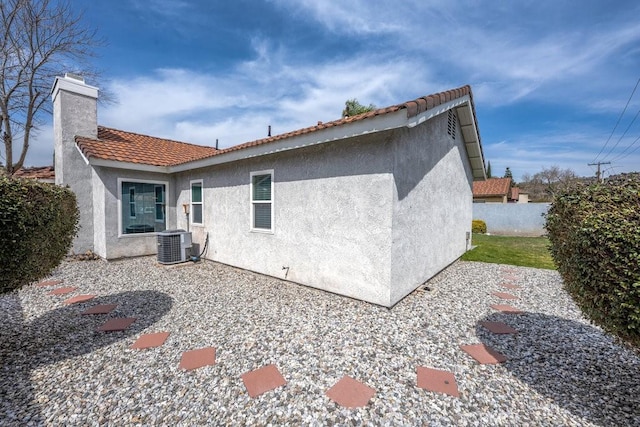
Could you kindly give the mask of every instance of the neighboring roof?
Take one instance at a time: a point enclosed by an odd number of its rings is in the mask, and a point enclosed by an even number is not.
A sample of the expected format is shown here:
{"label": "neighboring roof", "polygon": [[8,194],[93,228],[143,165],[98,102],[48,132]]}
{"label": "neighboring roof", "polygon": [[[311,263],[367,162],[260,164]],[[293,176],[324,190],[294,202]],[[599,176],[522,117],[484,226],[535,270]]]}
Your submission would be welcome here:
{"label": "neighboring roof", "polygon": [[170,166],[204,158],[212,155],[217,151],[214,147],[203,146],[144,135],[98,126],[98,140],[84,137],[76,137],[76,142],[86,159],[93,157],[102,159],[158,166]]}
{"label": "neighboring roof", "polygon": [[491,178],[484,181],[473,181],[473,197],[499,196],[508,196],[511,186],[511,178]]}
{"label": "neighboring roof", "polygon": [[520,192],[520,189],[517,187],[512,187],[511,189],[511,193],[510,198],[514,200],[518,200]]}
{"label": "neighboring roof", "polygon": [[55,181],[55,172],[53,166],[45,166],[43,167],[36,167],[22,168],[14,172],[14,177],[36,179],[44,181]]}
{"label": "neighboring roof", "polygon": [[[213,160],[219,156],[237,159],[241,156],[224,154],[250,150],[255,147],[274,145],[274,149],[266,149],[259,153],[252,151],[246,154],[247,157],[275,152],[285,149],[275,143],[305,136],[310,136],[325,131],[330,133],[332,129],[340,128],[355,123],[365,123],[374,118],[378,120],[390,116],[402,110],[406,110],[405,125],[409,125],[406,121],[432,109],[438,114],[445,111],[436,107],[449,103],[447,108],[452,108],[451,103],[458,107],[458,118],[462,128],[468,155],[472,163],[474,178],[484,179],[483,157],[471,89],[469,85],[423,97],[414,100],[365,113],[328,122],[282,134],[261,139],[218,150],[212,147],[202,146],[132,133],[104,127],[98,127],[98,138],[76,137],[76,143],[83,154],[91,163],[95,158],[103,165],[110,162],[119,162],[170,168],[174,170],[185,170],[181,165],[197,161],[197,167],[208,166],[207,162],[202,160],[211,159],[210,164],[218,163]],[[370,128],[361,133],[373,132],[391,128],[377,125],[373,121]],[[318,135],[316,143],[339,139],[341,137]],[[293,148],[304,146],[296,143]],[[463,102],[454,104],[459,98]],[[413,125],[420,123],[422,119]]]}

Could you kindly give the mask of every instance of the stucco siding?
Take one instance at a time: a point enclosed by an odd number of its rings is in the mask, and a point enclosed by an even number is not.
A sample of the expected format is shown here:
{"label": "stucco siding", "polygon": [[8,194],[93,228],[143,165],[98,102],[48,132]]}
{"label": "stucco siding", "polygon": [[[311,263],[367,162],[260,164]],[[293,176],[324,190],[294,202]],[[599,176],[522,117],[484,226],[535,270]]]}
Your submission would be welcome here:
{"label": "stucco siding", "polygon": [[94,235],[92,183],[92,173],[91,168],[82,157],[76,147],[75,140],[76,135],[95,137],[97,133],[97,126],[96,99],[65,91],[60,89],[54,101],[54,126],[55,172],[55,181],[57,185],[69,185],[76,195],[77,202],[80,214],[78,234],[73,243],[72,252],[79,253],[94,249],[93,243]]}
{"label": "stucco siding", "polygon": [[467,250],[467,232],[470,232],[472,205],[472,171],[466,156],[459,127],[454,141],[447,133],[447,114],[443,114],[417,127],[398,131],[398,141],[394,146],[394,173],[395,191],[393,217],[393,231],[390,302],[394,304],[462,255]]}
{"label": "stucco siding", "polygon": [[107,258],[106,232],[107,234],[105,211],[106,205],[105,207],[106,198],[105,191],[105,186],[98,173],[95,169],[92,169],[93,222],[94,235],[93,239],[94,245],[94,253],[103,258]]}
{"label": "stucco siding", "polygon": [[[178,206],[189,202],[189,181],[199,179],[204,181],[204,230],[209,233],[209,248],[204,257],[220,262],[382,305],[389,305],[389,291],[393,180],[391,174],[392,145],[386,141],[390,133],[382,133],[366,140],[359,138],[272,155],[182,174],[178,178]],[[251,206],[250,201],[250,172],[273,170],[274,230],[273,234],[250,231]],[[202,246],[204,235],[202,228],[192,227],[194,237]],[[178,226],[186,228],[186,217],[178,213]]]}
{"label": "stucco siding", "polygon": [[119,203],[119,192],[118,179],[125,180],[137,180],[149,182],[167,183],[166,194],[166,225],[167,229],[175,228],[175,210],[176,203],[174,178],[164,174],[123,170],[101,167],[95,167],[97,177],[104,186],[104,191],[96,203],[103,203],[104,207],[102,214],[104,218],[98,218],[98,222],[105,222],[104,240],[105,254],[99,255],[107,259],[157,254],[157,236],[153,233],[146,233],[142,235],[133,234],[123,235],[120,230],[121,210]]}

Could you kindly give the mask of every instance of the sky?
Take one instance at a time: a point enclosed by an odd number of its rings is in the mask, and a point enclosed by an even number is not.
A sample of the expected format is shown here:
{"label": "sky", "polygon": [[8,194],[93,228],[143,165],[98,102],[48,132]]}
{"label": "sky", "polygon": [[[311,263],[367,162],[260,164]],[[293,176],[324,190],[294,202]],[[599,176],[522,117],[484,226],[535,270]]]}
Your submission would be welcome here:
{"label": "sky", "polygon": [[[509,166],[516,181],[552,166],[571,169],[581,176],[593,176],[597,168],[586,164],[601,161],[604,175],[640,170],[640,117],[640,88],[631,96],[640,76],[640,1],[580,1],[382,0],[254,0],[217,1],[195,0],[69,0],[76,11],[83,11],[83,24],[95,28],[104,42],[91,62],[102,72],[100,80],[87,82],[112,95],[114,102],[99,104],[98,123],[104,126],[204,145],[225,147],[265,137],[270,124],[274,135],[339,118],[347,98],[383,107],[469,84],[473,92],[482,146],[494,176],[502,176]],[[49,116],[32,143],[26,165],[51,165],[53,149],[51,120]]]}

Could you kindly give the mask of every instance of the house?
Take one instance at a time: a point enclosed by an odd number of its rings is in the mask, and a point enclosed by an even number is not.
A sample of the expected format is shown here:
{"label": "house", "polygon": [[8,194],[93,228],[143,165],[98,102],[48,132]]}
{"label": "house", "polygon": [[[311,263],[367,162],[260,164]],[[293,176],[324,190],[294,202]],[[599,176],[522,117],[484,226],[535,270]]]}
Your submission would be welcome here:
{"label": "house", "polygon": [[512,190],[511,191],[510,200],[516,203],[529,203],[529,193],[527,192],[522,191],[519,187],[515,186],[510,189]]}
{"label": "house", "polygon": [[42,182],[53,183],[55,182],[55,174],[53,166],[46,166],[42,167],[34,167],[22,168],[14,172],[14,177],[23,178],[35,179]]}
{"label": "house", "polygon": [[508,177],[503,178],[492,178],[481,181],[475,181],[473,184],[473,201],[476,203],[507,203],[511,202],[524,203],[528,203],[528,194],[520,191],[518,187],[512,186],[512,179]]}
{"label": "house", "polygon": [[472,181],[485,179],[484,161],[471,89],[467,86],[366,113],[222,149],[195,145],[98,126],[96,103],[99,89],[86,84],[82,78],[68,75],[56,78],[53,89],[56,184],[69,185],[77,195],[80,211],[80,230],[72,248],[76,253],[91,250],[104,259],[156,254],[158,230],[188,228],[201,248],[208,237],[208,248],[203,258],[390,307],[458,258],[469,248],[472,214]]}

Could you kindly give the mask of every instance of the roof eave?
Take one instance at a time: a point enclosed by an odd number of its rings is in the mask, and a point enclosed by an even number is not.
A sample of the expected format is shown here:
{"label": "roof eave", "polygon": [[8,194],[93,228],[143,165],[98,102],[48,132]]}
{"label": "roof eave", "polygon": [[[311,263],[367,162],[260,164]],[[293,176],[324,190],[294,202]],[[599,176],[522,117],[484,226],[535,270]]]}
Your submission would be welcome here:
{"label": "roof eave", "polygon": [[340,140],[389,130],[407,126],[407,119],[405,109],[394,112],[323,129],[291,137],[268,143],[221,153],[202,159],[184,163],[170,167],[171,172],[180,172],[266,155]]}
{"label": "roof eave", "polygon": [[172,172],[168,166],[163,166],[144,164],[140,163],[126,162],[111,160],[101,159],[94,157],[89,157],[89,163],[93,166],[97,166],[106,167],[129,170],[160,173],[167,174]]}
{"label": "roof eave", "polygon": [[275,141],[235,150],[231,150],[200,159],[169,166],[160,166],[129,162],[99,159],[94,157],[88,158],[90,165],[162,173],[175,173],[227,163],[335,141],[406,127],[411,128],[419,125],[451,109],[456,109],[462,131],[467,156],[471,166],[474,180],[486,180],[482,149],[476,123],[475,111],[471,95],[464,95],[458,98],[445,102],[413,116],[407,118],[408,111],[405,107],[396,111],[301,134]]}
{"label": "roof eave", "polygon": [[467,95],[467,103],[456,108],[456,112],[461,129],[466,151],[471,167],[474,181],[483,181],[487,179],[486,175],[484,158],[478,129],[476,124],[478,119],[475,116],[475,109],[473,105],[473,101],[471,97]]}

